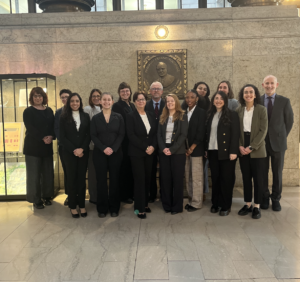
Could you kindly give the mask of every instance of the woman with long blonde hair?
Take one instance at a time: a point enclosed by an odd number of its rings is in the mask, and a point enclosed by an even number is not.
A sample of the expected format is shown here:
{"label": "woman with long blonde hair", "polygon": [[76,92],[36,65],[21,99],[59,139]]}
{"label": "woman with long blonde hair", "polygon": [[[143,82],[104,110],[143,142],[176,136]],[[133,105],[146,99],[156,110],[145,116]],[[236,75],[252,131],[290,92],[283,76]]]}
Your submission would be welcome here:
{"label": "woman with long blonde hair", "polygon": [[166,97],[166,103],[160,118],[160,121],[158,127],[158,143],[160,156],[161,176],[161,197],[164,210],[168,213],[169,212],[174,215],[183,211],[183,180],[185,167],[186,151],[185,142],[188,132],[188,121],[185,113],[181,107],[178,98],[175,94],[168,94]]}

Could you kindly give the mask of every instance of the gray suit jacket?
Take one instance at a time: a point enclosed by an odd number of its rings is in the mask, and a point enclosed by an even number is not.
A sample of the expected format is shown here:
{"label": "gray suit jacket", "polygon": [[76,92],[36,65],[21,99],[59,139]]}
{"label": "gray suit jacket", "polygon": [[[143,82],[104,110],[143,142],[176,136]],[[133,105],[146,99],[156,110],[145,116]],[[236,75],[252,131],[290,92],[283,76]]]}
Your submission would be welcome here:
{"label": "gray suit jacket", "polygon": [[[276,94],[271,117],[268,127],[268,133],[271,146],[273,151],[277,152],[281,151],[285,151],[287,148],[287,137],[291,130],[294,122],[294,116],[292,108],[289,99],[280,95]],[[266,94],[261,96],[261,102],[263,106]]]}

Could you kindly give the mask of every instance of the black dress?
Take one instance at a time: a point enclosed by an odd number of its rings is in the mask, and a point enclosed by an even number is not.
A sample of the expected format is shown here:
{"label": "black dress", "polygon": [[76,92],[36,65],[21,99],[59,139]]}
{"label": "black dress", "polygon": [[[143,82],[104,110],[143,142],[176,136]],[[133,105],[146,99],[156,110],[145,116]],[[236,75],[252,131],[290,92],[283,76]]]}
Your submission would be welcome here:
{"label": "black dress", "polygon": [[54,196],[54,180],[53,157],[53,143],[46,145],[42,139],[47,136],[52,136],[55,140],[54,125],[54,115],[52,109],[47,107],[45,110],[39,110],[32,106],[31,106],[24,110],[23,119],[26,129],[23,153],[25,155],[26,169],[26,173],[27,201],[31,203],[40,203],[42,199],[50,198]]}
{"label": "black dress", "polygon": [[[133,199],[133,194],[134,184],[132,170],[131,161],[128,152],[129,139],[128,138],[126,133],[122,143],[122,147],[123,157],[121,165],[119,182],[120,190],[121,201],[125,201],[129,199]],[[121,100],[120,100],[114,104],[112,108],[113,112],[121,114],[126,124],[126,115],[131,112],[135,111],[135,107],[133,103],[128,103],[131,105],[129,105],[125,102]]]}

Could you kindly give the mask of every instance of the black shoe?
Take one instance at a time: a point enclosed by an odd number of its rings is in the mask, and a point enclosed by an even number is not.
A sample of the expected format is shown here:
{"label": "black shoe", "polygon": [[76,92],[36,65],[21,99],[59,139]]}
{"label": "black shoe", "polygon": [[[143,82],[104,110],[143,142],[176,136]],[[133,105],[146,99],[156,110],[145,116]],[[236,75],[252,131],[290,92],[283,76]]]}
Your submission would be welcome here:
{"label": "black shoe", "polygon": [[88,213],[87,215],[87,211],[84,213],[80,212],[81,217],[87,217]]}
{"label": "black shoe", "polygon": [[138,214],[137,217],[141,219],[146,219],[146,213],[142,213],[144,214]]}
{"label": "black shoe", "polygon": [[38,202],[40,203],[34,203],[33,206],[37,209],[44,209],[44,205],[43,202]]}
{"label": "black shoe", "polygon": [[281,211],[281,206],[279,201],[276,201],[272,200],[272,210],[275,211]]}
{"label": "black shoe", "polygon": [[263,198],[262,203],[260,206],[261,209],[268,209],[269,207],[269,198]]}
{"label": "black shoe", "polygon": [[79,218],[80,217],[79,213],[75,214],[72,213],[71,208],[70,211],[73,218]]}
{"label": "black shoe", "polygon": [[238,213],[238,215],[243,216],[247,215],[248,213],[252,212],[252,204],[249,208],[248,205],[243,205],[245,206],[241,209],[240,210]]}
{"label": "black shoe", "polygon": [[193,212],[199,210],[197,208],[190,206],[189,207],[187,211],[189,212]]}
{"label": "black shoe", "polygon": [[151,209],[148,207],[146,207],[145,210],[146,213],[151,213]]}
{"label": "black shoe", "polygon": [[253,219],[257,219],[261,218],[261,215],[260,208],[254,207],[252,213],[252,217]]}
{"label": "black shoe", "polygon": [[118,217],[119,213],[113,212],[111,212],[111,217]]}
{"label": "black shoe", "polygon": [[149,198],[148,203],[154,203],[155,201],[155,199],[150,199]]}
{"label": "black shoe", "polygon": [[231,211],[231,209],[227,209],[229,210],[220,210],[219,215],[222,216],[228,216]]}
{"label": "black shoe", "polygon": [[171,215],[175,215],[179,213],[182,213],[180,212],[173,211],[172,210]]}
{"label": "black shoe", "polygon": [[168,210],[165,210],[165,213],[170,213],[172,211]]}
{"label": "black shoe", "polygon": [[219,212],[219,208],[215,206],[212,206],[210,210],[211,213],[218,213]]}
{"label": "black shoe", "polygon": [[91,203],[97,205],[97,202],[90,200],[88,201]]}
{"label": "black shoe", "polygon": [[186,210],[188,210],[190,206],[189,204],[186,204],[185,207]]}
{"label": "black shoe", "polygon": [[106,213],[98,213],[98,217],[103,218],[107,217],[106,216]]}
{"label": "black shoe", "polygon": [[68,206],[68,197],[67,197],[64,202],[64,206]]}
{"label": "black shoe", "polygon": [[45,200],[44,198],[44,203],[47,207],[48,206],[52,205],[52,201],[51,203],[50,198],[46,198]]}
{"label": "black shoe", "polygon": [[128,199],[122,200],[122,202],[128,204],[132,204],[133,202],[133,200],[129,198]]}

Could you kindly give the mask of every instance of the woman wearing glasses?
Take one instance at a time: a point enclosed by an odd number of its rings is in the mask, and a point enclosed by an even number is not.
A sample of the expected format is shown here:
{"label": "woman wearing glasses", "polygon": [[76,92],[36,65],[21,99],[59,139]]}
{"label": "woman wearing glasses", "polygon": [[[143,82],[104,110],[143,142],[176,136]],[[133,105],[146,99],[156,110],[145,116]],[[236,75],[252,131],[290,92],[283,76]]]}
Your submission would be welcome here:
{"label": "woman wearing glasses", "polygon": [[131,161],[134,179],[134,208],[136,213],[139,218],[144,219],[146,218],[146,213],[150,213],[151,211],[148,205],[149,192],[151,184],[151,176],[153,159],[152,155],[157,145],[156,128],[156,120],[154,114],[145,110],[147,95],[143,92],[135,92],[133,96],[133,101],[136,107],[135,111],[127,115],[127,133],[129,140],[129,144],[128,153],[131,159]]}
{"label": "woman wearing glasses", "polygon": [[[91,140],[90,147],[89,155],[88,170],[88,188],[90,196],[90,200],[89,201],[94,204],[98,203],[97,202],[97,182],[94,164],[93,161],[93,156],[94,144]],[[94,89],[90,92],[89,101],[89,105],[85,107],[84,108],[84,112],[88,113],[90,117],[90,120],[92,120],[93,116],[101,112],[101,108],[100,101],[102,93],[99,89]]]}

